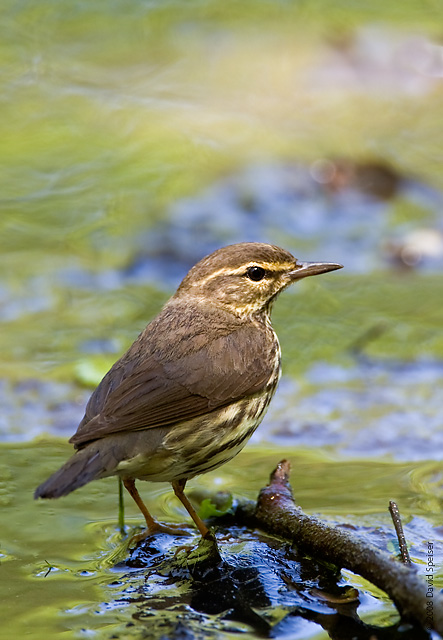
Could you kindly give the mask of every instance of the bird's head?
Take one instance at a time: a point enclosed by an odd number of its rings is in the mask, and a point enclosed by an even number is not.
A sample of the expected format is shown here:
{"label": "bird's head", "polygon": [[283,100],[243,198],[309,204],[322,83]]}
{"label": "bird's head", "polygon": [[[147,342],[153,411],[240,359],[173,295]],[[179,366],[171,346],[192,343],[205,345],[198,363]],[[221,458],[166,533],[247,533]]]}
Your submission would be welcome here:
{"label": "bird's head", "polygon": [[199,261],[189,272],[180,285],[174,297],[192,296],[194,298],[224,307],[236,315],[246,317],[268,311],[272,302],[279,293],[292,283],[307,276],[316,275],[342,268],[341,264],[321,262],[301,262],[285,250],[270,244],[252,242],[235,244],[221,248]]}

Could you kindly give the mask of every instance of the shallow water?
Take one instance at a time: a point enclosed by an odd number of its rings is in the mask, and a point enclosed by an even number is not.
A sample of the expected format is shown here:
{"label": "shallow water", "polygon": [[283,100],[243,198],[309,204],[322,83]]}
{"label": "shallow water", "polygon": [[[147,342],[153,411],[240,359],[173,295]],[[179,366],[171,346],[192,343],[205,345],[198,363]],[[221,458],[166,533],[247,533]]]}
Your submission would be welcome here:
{"label": "shallow water", "polygon": [[[50,440],[24,445],[4,445],[3,450],[7,461],[1,465],[2,535],[2,574],[7,606],[7,628],[23,635],[32,626],[36,638],[69,630],[80,637],[85,626],[98,637],[109,638],[115,632],[122,633],[128,622],[135,624],[134,634],[137,638],[148,610],[155,628],[181,620],[194,633],[200,605],[196,604],[194,592],[184,580],[181,587],[168,580],[168,571],[162,576],[155,568],[159,561],[171,560],[179,545],[197,543],[198,535],[190,528],[188,538],[178,538],[172,546],[170,536],[162,536],[141,548],[128,563],[129,552],[116,527],[117,492],[115,479],[94,483],[60,501],[32,503],[36,475],[47,473],[65,459],[70,447]],[[362,459],[338,460],[318,451],[252,445],[248,451],[218,471],[190,484],[193,500],[201,499],[201,492],[231,491],[255,499],[257,488],[265,484],[270,469],[283,457],[289,457],[293,466],[292,483],[297,500],[307,513],[317,513],[330,522],[345,522],[363,532],[378,546],[394,552],[396,544],[387,508],[389,499],[395,499],[400,504],[411,557],[425,567],[428,540],[434,541],[436,558],[443,554],[443,534],[435,507],[441,496],[441,471],[440,464],[395,462]],[[256,533],[217,527],[222,555],[227,563],[258,563],[270,601],[265,606],[256,600],[253,605],[266,620],[265,610],[278,619],[280,609],[287,613],[300,604],[297,593],[282,595],[280,586],[269,583],[273,570],[269,563],[259,562],[260,554],[267,556],[266,545]],[[359,617],[373,624],[394,624],[398,617],[392,605],[374,589],[345,571],[340,585],[355,585],[360,591]],[[186,515],[168,487],[145,485],[142,492],[156,516],[167,521],[187,521]],[[318,637],[318,623],[295,620],[286,620],[287,630]],[[247,632],[255,626],[234,617],[230,623],[220,621],[218,628]],[[127,504],[127,524],[130,529],[141,523],[134,506]],[[215,616],[204,614],[204,631],[211,637],[217,627]],[[297,565],[286,552],[287,571],[297,571]],[[319,605],[309,599],[302,606],[316,609]],[[194,605],[188,600],[193,593]]]}
{"label": "shallow water", "polygon": [[[158,637],[166,630],[172,637],[228,637],[264,635],[325,638],[331,614],[314,597],[302,616],[288,615],[288,609],[300,606],[300,592],[269,579],[276,568],[261,561],[269,553],[278,567],[288,561],[297,584],[298,559],[287,549],[252,532],[234,530],[238,540],[220,543],[227,564],[238,561],[249,576],[257,562],[266,578],[257,613],[265,621],[207,612],[186,580],[179,587],[157,572],[156,560],[169,561],[180,542],[161,538],[144,557],[142,550],[130,556],[117,529],[117,487],[114,479],[92,484],[60,501],[34,503],[32,490],[71,453],[66,441],[80,421],[90,390],[158,310],[195,260],[220,245],[241,240],[266,240],[285,246],[302,259],[342,261],[346,269],[287,291],[275,304],[274,323],[282,343],[284,373],[276,399],[250,445],[235,461],[191,484],[196,500],[221,490],[253,500],[282,456],[291,458],[294,494],[304,510],[333,522],[347,522],[395,554],[388,500],[398,501],[413,559],[424,567],[428,540],[435,542],[436,587],[443,587],[442,475],[443,245],[441,158],[441,53],[438,9],[418,3],[350,6],[342,3],[229,3],[129,3],[121,2],[2,3],[1,63],[0,280],[0,540],[2,621],[0,637]],[[366,622],[388,627],[397,621],[396,611],[386,598],[361,579],[343,572],[340,584],[359,588],[359,615]],[[146,485],[142,490],[155,515],[169,521],[188,521],[168,486]],[[134,507],[127,503],[128,532],[141,523]],[[326,618],[313,621],[309,607],[318,607]],[[393,628],[387,638],[407,633]]]}

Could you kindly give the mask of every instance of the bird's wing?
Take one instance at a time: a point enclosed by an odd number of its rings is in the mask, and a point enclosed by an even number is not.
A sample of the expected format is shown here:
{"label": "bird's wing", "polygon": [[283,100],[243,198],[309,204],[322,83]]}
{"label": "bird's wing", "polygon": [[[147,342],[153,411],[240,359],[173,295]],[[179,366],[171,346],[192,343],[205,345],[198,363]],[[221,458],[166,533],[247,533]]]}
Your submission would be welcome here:
{"label": "bird's wing", "polygon": [[70,441],[78,447],[90,441],[121,432],[167,426],[197,417],[207,412],[228,404],[242,397],[256,393],[265,387],[274,368],[276,350],[263,328],[243,326],[227,335],[216,338],[195,350],[189,349],[173,358],[169,357],[162,361],[159,355],[140,352],[130,355],[131,350],[110,370],[92,395],[86,409],[85,417]]}

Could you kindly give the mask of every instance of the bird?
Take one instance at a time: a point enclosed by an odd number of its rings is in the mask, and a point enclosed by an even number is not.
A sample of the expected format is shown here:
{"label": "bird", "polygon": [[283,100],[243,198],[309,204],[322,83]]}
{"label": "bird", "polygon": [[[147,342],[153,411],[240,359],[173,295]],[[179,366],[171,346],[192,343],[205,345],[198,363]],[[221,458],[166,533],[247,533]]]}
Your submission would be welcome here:
{"label": "bird", "polygon": [[132,538],[137,543],[152,534],[178,532],[180,527],[156,521],[142,500],[135,483],[139,480],[171,483],[175,494],[185,507],[203,538],[212,535],[183,491],[188,480],[225,464],[240,452],[261,422],[275,392],[281,373],[281,350],[277,336],[271,325],[271,309],[278,295],[291,284],[305,277],[322,274],[342,268],[341,264],[330,262],[302,262],[284,249],[267,243],[243,242],[222,247],[202,259],[190,269],[175,293],[104,377],[89,399],[84,416],[70,442],[76,450],[66,463],[36,489],[34,497],[49,499],[64,496],[93,480],[118,475],[147,522],[144,531]]}

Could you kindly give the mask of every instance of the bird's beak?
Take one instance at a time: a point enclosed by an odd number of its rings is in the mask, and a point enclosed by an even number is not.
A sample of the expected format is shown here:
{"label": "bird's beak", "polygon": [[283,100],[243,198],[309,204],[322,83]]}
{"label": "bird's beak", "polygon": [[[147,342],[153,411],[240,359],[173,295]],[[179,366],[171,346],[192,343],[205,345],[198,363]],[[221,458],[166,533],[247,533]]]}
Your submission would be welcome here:
{"label": "bird's beak", "polygon": [[343,268],[343,265],[337,263],[317,262],[299,262],[294,270],[289,273],[291,281],[295,281],[309,276],[317,275],[331,271],[336,270]]}

